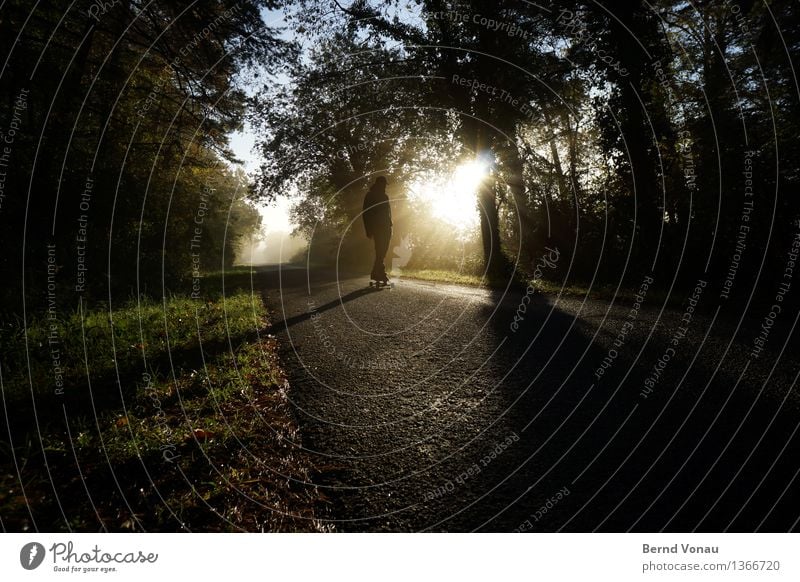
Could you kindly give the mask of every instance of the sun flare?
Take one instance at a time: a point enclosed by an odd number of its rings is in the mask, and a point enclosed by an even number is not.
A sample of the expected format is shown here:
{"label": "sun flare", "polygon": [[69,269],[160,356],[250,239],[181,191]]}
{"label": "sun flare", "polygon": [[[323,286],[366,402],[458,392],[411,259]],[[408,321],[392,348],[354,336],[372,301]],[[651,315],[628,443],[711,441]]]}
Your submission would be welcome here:
{"label": "sun flare", "polygon": [[476,196],[478,188],[489,172],[488,165],[477,160],[473,160],[458,165],[449,176],[438,177],[419,181],[412,183],[409,194],[411,200],[427,207],[432,217],[448,224],[456,229],[462,234],[475,229],[479,223],[479,216],[477,208]]}

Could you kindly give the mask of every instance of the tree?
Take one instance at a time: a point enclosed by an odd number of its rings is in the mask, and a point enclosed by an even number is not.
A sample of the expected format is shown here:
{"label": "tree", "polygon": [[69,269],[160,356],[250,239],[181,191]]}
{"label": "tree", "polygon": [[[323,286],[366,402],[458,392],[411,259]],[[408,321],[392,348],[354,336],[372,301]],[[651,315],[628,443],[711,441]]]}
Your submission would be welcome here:
{"label": "tree", "polygon": [[[4,67],[0,92],[4,105],[0,127],[8,128],[16,114],[20,119],[12,153],[14,166],[6,178],[0,242],[7,251],[0,260],[4,271],[19,274],[25,263],[29,289],[42,289],[47,243],[55,245],[59,269],[60,300],[71,301],[77,287],[80,293],[108,295],[109,290],[127,295],[138,286],[156,290],[180,282],[191,271],[191,240],[178,237],[195,219],[204,194],[197,176],[206,176],[209,183],[231,181],[226,165],[234,160],[227,146],[228,134],[241,125],[246,98],[236,79],[256,63],[270,72],[278,61],[287,58],[291,49],[262,19],[261,10],[275,7],[273,0],[218,0],[214,2],[166,4],[128,0],[107,6],[81,1],[67,9],[11,1],[3,4],[1,25]],[[236,204],[230,237],[239,236],[233,225],[252,229],[252,212]],[[207,238],[228,219],[227,208],[217,208],[204,225]],[[205,248],[207,262],[215,264],[225,251],[221,238]],[[24,108],[15,110],[16,102],[24,102]]]}

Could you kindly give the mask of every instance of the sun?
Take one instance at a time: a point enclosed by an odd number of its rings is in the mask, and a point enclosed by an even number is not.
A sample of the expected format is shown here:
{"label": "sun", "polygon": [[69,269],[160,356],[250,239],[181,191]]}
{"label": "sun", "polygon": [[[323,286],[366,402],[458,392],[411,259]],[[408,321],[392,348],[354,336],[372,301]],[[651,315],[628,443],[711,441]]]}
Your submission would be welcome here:
{"label": "sun", "polygon": [[411,200],[427,207],[432,217],[448,224],[458,230],[461,235],[475,229],[479,223],[479,216],[477,207],[476,196],[479,186],[488,174],[489,168],[487,164],[477,160],[470,160],[459,165],[448,175],[412,182],[409,189],[409,196]]}

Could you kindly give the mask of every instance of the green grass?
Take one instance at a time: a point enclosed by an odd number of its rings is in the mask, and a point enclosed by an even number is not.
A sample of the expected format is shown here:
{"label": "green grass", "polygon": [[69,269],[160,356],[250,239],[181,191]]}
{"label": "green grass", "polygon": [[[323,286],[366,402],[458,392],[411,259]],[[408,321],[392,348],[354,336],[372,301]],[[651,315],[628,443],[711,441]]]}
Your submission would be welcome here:
{"label": "green grass", "polygon": [[[617,292],[614,286],[609,285],[595,286],[591,288],[585,285],[573,284],[562,286],[560,282],[556,282],[543,279],[533,280],[528,279],[526,283],[520,283],[518,288],[523,289],[525,284],[533,283],[538,292],[544,295],[582,298],[587,297],[594,300],[625,302],[633,302],[636,293],[636,289],[620,288]],[[479,287],[490,287],[493,286],[480,276],[447,270],[425,269],[404,269],[399,273],[399,277],[442,283]],[[649,289],[648,294],[648,299],[658,304],[666,302],[670,305],[680,305],[685,299],[685,295],[676,294],[668,298],[666,293],[659,290]],[[505,288],[506,281],[496,284]]]}
{"label": "green grass", "polygon": [[[452,284],[456,284],[479,287],[492,287],[493,285],[484,278],[477,275],[466,273],[461,273],[449,270],[439,269],[429,269],[409,270],[403,269],[400,275],[400,277],[429,281]],[[547,294],[557,294],[561,289],[558,285],[548,281],[539,280],[534,283],[539,292]],[[570,287],[562,289],[565,294],[579,294],[581,289],[577,287]],[[505,287],[508,280],[495,283],[495,287]],[[520,283],[518,285],[521,289],[524,285]]]}
{"label": "green grass", "polygon": [[399,274],[400,277],[427,281],[456,284],[471,286],[485,286],[486,282],[479,276],[469,274],[459,273],[454,271],[430,269],[403,269]]}
{"label": "green grass", "polygon": [[[26,328],[18,321],[4,327],[3,392],[4,413],[8,414],[12,439],[0,441],[0,512],[4,528],[12,531],[43,530],[181,531],[317,531],[324,529],[315,515],[320,496],[312,484],[313,468],[299,447],[299,436],[287,395],[287,384],[279,365],[275,338],[268,334],[268,315],[260,297],[236,291],[230,295],[202,301],[176,295],[165,301],[141,300],[117,306],[96,305],[86,311],[76,310],[55,321],[34,317]],[[64,396],[55,392],[52,357],[48,340],[52,324],[58,337]],[[55,502],[54,484],[65,515]],[[38,423],[33,421],[34,402]]]}
{"label": "green grass", "polygon": [[[180,352],[198,346],[201,341],[213,343],[229,337],[236,338],[263,325],[263,309],[260,305],[260,298],[239,293],[213,301],[199,301],[178,295],[163,302],[145,299],[110,308],[102,303],[87,310],[75,309],[52,320],[42,316],[33,317],[25,327],[21,321],[3,328],[0,337],[4,346],[4,379],[6,383],[6,397],[14,398],[21,391],[29,394],[32,388],[35,396],[48,396],[54,389],[53,350],[57,350],[66,387],[85,382],[87,367],[93,375],[102,377],[140,365],[146,357],[159,361],[169,352]],[[27,377],[30,370],[31,382]]]}

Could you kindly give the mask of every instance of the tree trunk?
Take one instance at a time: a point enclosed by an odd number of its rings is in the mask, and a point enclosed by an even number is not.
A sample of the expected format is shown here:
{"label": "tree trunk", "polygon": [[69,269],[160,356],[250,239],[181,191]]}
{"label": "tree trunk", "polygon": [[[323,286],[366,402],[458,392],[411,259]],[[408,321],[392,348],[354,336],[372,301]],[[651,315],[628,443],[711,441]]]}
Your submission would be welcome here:
{"label": "tree trunk", "polygon": [[571,197],[569,189],[567,185],[560,158],[555,140],[552,121],[548,114],[544,112],[544,118],[547,125],[547,136],[549,143],[552,159],[552,164],[555,171],[556,182],[559,192],[559,198],[565,201],[569,201]]}
{"label": "tree trunk", "polygon": [[505,171],[504,176],[513,200],[516,213],[520,222],[520,246],[528,256],[533,257],[535,253],[533,232],[534,220],[526,194],[524,178],[524,167],[523,160],[517,145],[506,141],[502,153],[502,158]]}
{"label": "tree trunk", "polygon": [[487,278],[492,279],[502,276],[505,270],[506,260],[502,253],[499,229],[499,215],[496,200],[496,190],[497,186],[496,179],[493,177],[484,181],[479,190],[478,197],[484,263],[486,270]]}
{"label": "tree trunk", "polygon": [[[506,270],[507,261],[502,253],[499,226],[499,214],[497,200],[497,174],[495,169],[487,178],[482,181],[479,187],[477,198],[477,203],[480,220],[484,266],[487,277],[491,280],[501,278]],[[489,154],[489,145],[485,130],[480,121],[469,118],[466,129],[474,136],[474,151],[476,156]]]}

